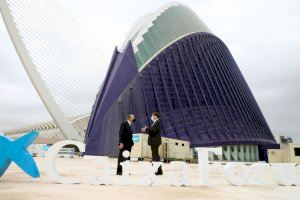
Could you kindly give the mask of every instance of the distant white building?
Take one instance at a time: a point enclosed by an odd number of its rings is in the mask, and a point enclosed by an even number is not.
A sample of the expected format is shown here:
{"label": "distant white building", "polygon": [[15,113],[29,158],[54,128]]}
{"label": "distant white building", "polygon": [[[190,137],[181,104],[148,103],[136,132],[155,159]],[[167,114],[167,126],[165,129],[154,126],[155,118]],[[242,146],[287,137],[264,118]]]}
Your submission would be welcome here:
{"label": "distant white building", "polygon": [[[31,131],[36,131],[40,132],[40,134],[34,143],[39,144],[53,144],[58,141],[62,140],[67,139],[61,131],[56,125],[54,121],[48,121],[48,122],[26,125],[26,126],[15,128],[3,131],[4,134],[12,138],[17,138]],[[90,115],[83,115],[81,116],[69,118],[70,123],[81,137],[84,138],[86,129],[89,119]]]}

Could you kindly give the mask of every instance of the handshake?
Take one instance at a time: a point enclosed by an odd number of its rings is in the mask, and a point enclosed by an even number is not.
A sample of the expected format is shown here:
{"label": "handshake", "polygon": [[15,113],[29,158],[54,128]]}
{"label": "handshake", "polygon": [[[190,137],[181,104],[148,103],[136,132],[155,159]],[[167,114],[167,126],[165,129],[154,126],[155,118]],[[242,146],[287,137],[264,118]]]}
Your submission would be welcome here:
{"label": "handshake", "polygon": [[141,128],[141,132],[146,132],[146,131],[148,127],[146,126],[143,128]]}

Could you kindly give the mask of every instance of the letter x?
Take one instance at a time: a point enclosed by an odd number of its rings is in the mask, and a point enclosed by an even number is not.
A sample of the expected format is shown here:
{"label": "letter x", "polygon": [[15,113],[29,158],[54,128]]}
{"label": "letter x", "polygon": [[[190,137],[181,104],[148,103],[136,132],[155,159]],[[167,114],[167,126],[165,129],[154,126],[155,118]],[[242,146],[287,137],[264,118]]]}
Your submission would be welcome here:
{"label": "letter x", "polygon": [[17,165],[26,173],[30,176],[34,178],[36,178],[40,176],[39,171],[33,158],[31,154],[27,151],[27,147],[35,140],[39,133],[37,131],[33,131],[21,137],[16,140],[14,140],[6,136],[4,136],[0,135],[0,177],[2,176],[10,165],[12,161]]}

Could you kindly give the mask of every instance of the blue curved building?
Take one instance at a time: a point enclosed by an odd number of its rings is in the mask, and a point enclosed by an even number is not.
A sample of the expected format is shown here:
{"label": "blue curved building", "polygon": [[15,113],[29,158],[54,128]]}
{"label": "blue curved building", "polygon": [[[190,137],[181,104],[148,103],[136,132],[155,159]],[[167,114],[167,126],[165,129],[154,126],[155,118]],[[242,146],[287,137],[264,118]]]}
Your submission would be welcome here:
{"label": "blue curved building", "polygon": [[156,111],[160,113],[163,126],[162,136],[190,141],[191,147],[237,145],[261,145],[274,144],[275,141],[268,125],[260,109],[243,76],[226,45],[216,36],[205,25],[192,10],[181,4],[171,3],[154,12],[140,18],[127,34],[127,38],[120,50],[115,49],[106,77],[97,96],[86,133],[86,155],[107,155],[112,156],[117,154],[118,131],[120,123],[126,120],[126,116],[130,113],[134,113],[136,117],[135,129],[139,130],[146,125],[151,126],[150,117],[152,112]]}

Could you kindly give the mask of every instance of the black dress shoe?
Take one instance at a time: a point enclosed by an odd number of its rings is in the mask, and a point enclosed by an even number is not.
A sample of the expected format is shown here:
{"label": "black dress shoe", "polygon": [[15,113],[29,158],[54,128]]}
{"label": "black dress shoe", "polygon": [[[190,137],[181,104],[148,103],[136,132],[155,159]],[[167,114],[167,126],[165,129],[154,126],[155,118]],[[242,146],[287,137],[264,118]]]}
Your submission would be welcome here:
{"label": "black dress shoe", "polygon": [[163,175],[163,174],[162,170],[161,172],[156,172],[155,175]]}
{"label": "black dress shoe", "polygon": [[157,169],[157,173],[156,171],[155,175],[163,175],[162,167],[161,166]]}
{"label": "black dress shoe", "polygon": [[[122,176],[122,175],[123,174],[119,172],[119,173],[116,174]],[[129,175],[131,176],[130,172]]]}

